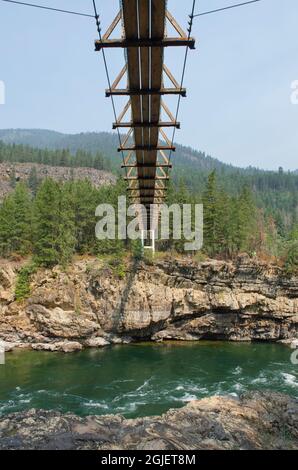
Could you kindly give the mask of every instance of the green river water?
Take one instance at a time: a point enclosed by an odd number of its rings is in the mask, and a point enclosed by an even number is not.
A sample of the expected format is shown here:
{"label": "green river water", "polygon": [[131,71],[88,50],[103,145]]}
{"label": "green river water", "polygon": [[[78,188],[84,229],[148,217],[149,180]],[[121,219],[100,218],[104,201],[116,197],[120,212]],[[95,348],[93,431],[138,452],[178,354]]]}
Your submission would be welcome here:
{"label": "green river water", "polygon": [[265,343],[247,344],[202,341],[195,343],[169,343],[161,344],[149,343],[118,346],[97,350],[87,350],[77,353],[69,354],[28,351],[18,351],[6,354],[6,365],[0,365],[0,415],[32,408],[52,409],[84,415],[93,414],[110,414],[119,413],[127,417],[131,417],[160,414],[170,408],[182,406],[191,400],[214,395],[238,395],[248,390],[272,390],[286,393],[298,397],[298,366],[291,363],[290,358],[292,351],[285,346]]}

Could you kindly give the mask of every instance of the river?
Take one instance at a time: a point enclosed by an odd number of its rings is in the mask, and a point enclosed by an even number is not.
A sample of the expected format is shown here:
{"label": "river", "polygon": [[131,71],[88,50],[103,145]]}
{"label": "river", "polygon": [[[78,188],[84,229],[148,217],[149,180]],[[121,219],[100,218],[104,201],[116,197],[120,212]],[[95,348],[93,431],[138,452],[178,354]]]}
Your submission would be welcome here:
{"label": "river", "polygon": [[117,346],[68,354],[21,350],[6,354],[6,365],[0,365],[0,415],[33,408],[51,409],[75,413],[82,416],[92,414],[121,414],[127,417],[147,416],[163,413],[170,408],[181,407],[191,400],[219,394],[224,395],[231,394],[235,396],[249,390],[274,390],[298,397],[298,367],[290,362],[291,350],[283,345],[264,343],[236,343],[203,341],[194,343],[148,343]]}

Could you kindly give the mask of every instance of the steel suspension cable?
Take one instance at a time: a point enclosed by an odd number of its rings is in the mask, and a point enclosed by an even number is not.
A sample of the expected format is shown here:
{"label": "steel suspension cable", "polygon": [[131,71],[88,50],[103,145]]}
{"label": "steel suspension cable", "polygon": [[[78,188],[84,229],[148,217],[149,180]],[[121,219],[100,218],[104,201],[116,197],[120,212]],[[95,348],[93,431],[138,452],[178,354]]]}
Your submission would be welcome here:
{"label": "steel suspension cable", "polygon": [[13,0],[0,0],[7,3],[8,3],[25,6],[41,9],[51,11],[68,14],[80,16],[85,17],[94,18],[94,15],[81,12],[79,12],[68,10],[60,9],[42,5],[24,2]]}
{"label": "steel suspension cable", "polygon": [[240,7],[245,6],[256,3],[261,1],[263,0],[252,0],[248,1],[232,5],[225,7],[220,8],[199,13],[194,15],[194,18],[203,16],[207,15],[224,11]]}
{"label": "steel suspension cable", "polygon": [[[112,94],[112,86],[109,71],[105,52],[103,47],[101,48],[102,52],[103,58],[106,75],[109,89],[110,93],[113,111],[115,122],[117,122],[117,116],[115,103],[114,98]],[[92,0],[94,11],[94,15],[96,23],[97,30],[101,44],[102,44],[102,40],[101,27],[100,20],[97,9],[95,0]],[[121,149],[122,158],[123,162],[123,165],[125,165],[125,161],[124,152],[122,148],[122,143],[119,128],[117,128],[117,133],[119,142],[119,146]],[[125,167],[126,177],[127,175],[127,168]]]}
{"label": "steel suspension cable", "polygon": [[[183,66],[181,81],[180,85],[180,89],[182,89],[184,83],[186,68],[189,51],[189,47],[187,45],[186,49]],[[188,30],[188,40],[190,40],[192,30],[194,15],[195,8],[196,4],[196,0],[193,0],[192,11],[188,18],[190,18]],[[179,114],[181,102],[181,95],[179,95],[175,117],[175,122],[177,122]],[[176,127],[174,127],[171,143],[171,147],[173,147],[175,137],[176,133]],[[169,159],[169,163],[170,165],[172,154],[172,150],[170,150]],[[168,171],[168,175],[170,171],[170,169],[169,168]]]}

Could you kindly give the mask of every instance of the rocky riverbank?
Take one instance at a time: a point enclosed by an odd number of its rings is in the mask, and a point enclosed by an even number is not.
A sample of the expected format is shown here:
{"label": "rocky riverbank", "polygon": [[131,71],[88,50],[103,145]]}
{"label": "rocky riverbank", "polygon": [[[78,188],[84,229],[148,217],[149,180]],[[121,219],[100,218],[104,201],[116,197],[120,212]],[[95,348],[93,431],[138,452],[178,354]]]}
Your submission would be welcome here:
{"label": "rocky riverbank", "polygon": [[32,276],[29,297],[22,302],[15,301],[15,288],[20,264],[3,261],[0,266],[0,339],[5,342],[6,351],[18,347],[29,347],[40,350],[72,352],[87,347],[101,347],[115,343],[124,343],[141,340],[179,340],[190,341],[204,339],[238,341],[282,341],[290,343],[297,338],[298,326],[298,277],[288,277],[280,267],[242,257],[235,263],[210,260],[200,263],[189,260],[165,260],[152,263],[128,263],[124,273],[117,273],[117,267],[94,258],[77,260],[66,270],[57,267],[51,270],[41,269]]}
{"label": "rocky riverbank", "polygon": [[249,393],[240,398],[226,397],[214,397],[192,402],[183,408],[169,411],[161,417],[150,417],[127,420],[120,416],[91,416],[83,418],[70,414],[63,414],[53,411],[32,411],[11,414],[0,419],[0,449],[16,450],[25,449],[42,450],[68,449],[115,450],[207,450],[298,449],[298,401],[284,395],[269,393]]}

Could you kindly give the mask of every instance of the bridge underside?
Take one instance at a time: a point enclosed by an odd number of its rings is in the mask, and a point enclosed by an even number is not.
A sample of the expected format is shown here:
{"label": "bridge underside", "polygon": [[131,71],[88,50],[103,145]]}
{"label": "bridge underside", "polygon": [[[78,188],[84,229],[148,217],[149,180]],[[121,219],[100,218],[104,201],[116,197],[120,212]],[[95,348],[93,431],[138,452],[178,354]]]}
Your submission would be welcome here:
{"label": "bridge underside", "polygon": [[[143,204],[147,209],[147,229],[152,228],[152,213],[150,206],[160,204],[164,201],[170,166],[168,152],[175,150],[165,132],[166,128],[181,127],[162,99],[162,95],[180,95],[185,96],[186,90],[182,89],[170,71],[164,63],[164,47],[186,46],[194,49],[194,39],[187,36],[166,8],[167,0],[122,0],[120,11],[101,41],[96,41],[96,50],[111,47],[121,47],[125,49],[125,55],[126,63],[110,89],[106,91],[106,96],[128,96],[129,100],[113,127],[123,129],[128,127],[128,133],[118,150],[124,152],[124,166],[127,172],[128,188],[132,202]],[[111,35],[120,22],[122,26],[122,37],[118,39],[110,39]],[[177,37],[168,37],[166,33],[166,19],[177,33]],[[120,90],[119,85],[126,73],[127,77],[127,87]],[[171,84],[171,88],[165,88],[164,81],[166,75]],[[130,110],[131,118],[127,123],[123,120]],[[163,122],[161,118],[162,111],[168,118]]]}

